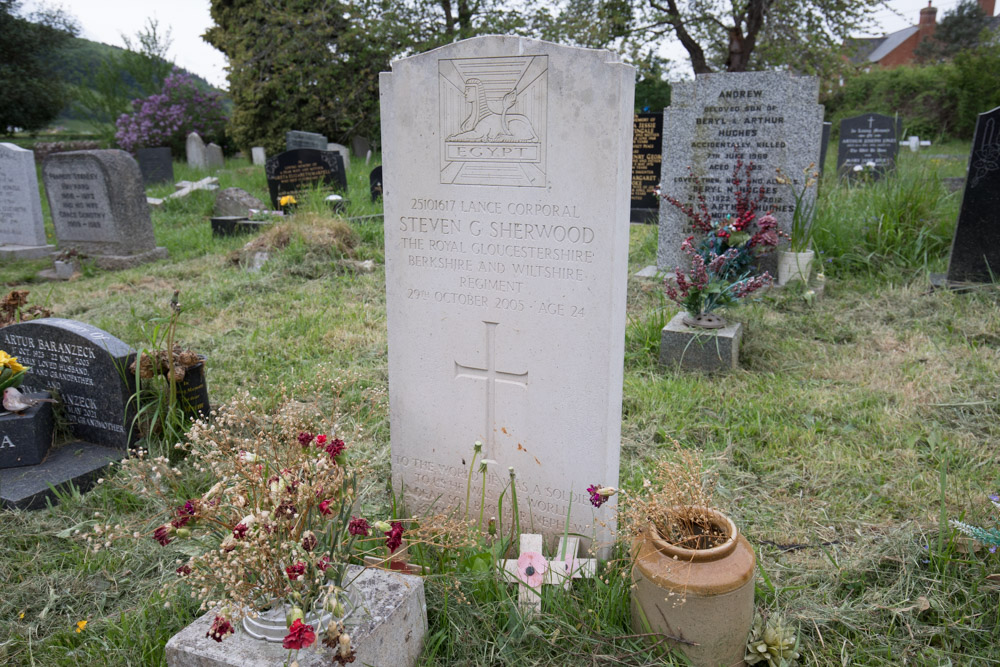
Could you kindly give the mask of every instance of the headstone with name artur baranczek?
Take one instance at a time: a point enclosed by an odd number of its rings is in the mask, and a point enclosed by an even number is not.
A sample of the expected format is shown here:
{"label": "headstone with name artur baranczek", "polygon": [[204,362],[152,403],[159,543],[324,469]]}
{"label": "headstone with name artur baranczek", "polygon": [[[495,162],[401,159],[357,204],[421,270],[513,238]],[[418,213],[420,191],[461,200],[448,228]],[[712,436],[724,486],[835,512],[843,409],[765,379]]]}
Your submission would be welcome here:
{"label": "headstone with name artur baranczek", "polygon": [[304,196],[318,186],[324,191],[347,190],[346,174],[341,155],[336,152],[311,149],[296,149],[273,156],[266,160],[265,171],[273,209],[279,208],[281,198],[290,194],[297,202],[301,202]]}
{"label": "headstone with name artur baranczek", "polygon": [[294,130],[286,132],[286,151],[301,149],[327,150],[328,140],[325,135],[317,133]]}
{"label": "headstone with name artur baranczek", "polygon": [[[795,198],[791,187],[777,183],[777,168],[795,181],[796,191],[804,186],[805,174],[818,167],[824,108],[818,103],[819,81],[816,77],[798,76],[780,71],[698,74],[695,80],[674,82],[670,106],[665,111],[661,192],[685,203],[696,203],[698,179],[710,213],[716,218],[735,213],[732,176],[737,159],[753,163],[753,186],[764,186],[764,198],[760,207],[762,213],[772,212],[782,230],[789,232],[795,208]],[[689,219],[674,206],[661,200],[657,268],[667,273],[688,263],[680,248],[682,241],[690,234]],[[776,274],[776,257],[774,253],[761,258],[760,267]],[[814,187],[806,189],[803,203],[809,205],[816,197]]]}
{"label": "headstone with name artur baranczek", "polygon": [[632,178],[631,191],[631,212],[630,221],[635,222],[656,222],[659,206],[659,197],[653,192],[660,183],[661,173],[662,151],[663,112],[659,113],[639,113],[635,115],[633,134]]}
{"label": "headstone with name artur baranczek", "polygon": [[1000,106],[978,115],[969,161],[962,202],[951,250],[947,276],[948,281],[954,283],[987,283],[1000,281]]}
{"label": "headstone with name artur baranczek", "polygon": [[111,270],[128,268],[167,257],[167,249],[156,246],[150,215],[138,165],[128,153],[118,150],[93,150],[60,153],[50,156],[43,165],[42,172],[58,243],[61,250],[74,249],[94,260],[98,267]]}
{"label": "headstone with name artur baranczek", "polygon": [[150,185],[167,182],[171,184],[174,180],[173,162],[170,147],[156,147],[154,148],[141,148],[136,151],[136,159],[139,165],[144,185]]}
{"label": "headstone with name artur baranczek", "polygon": [[483,36],[396,61],[380,79],[384,175],[392,185],[385,192],[385,252],[392,479],[414,511],[463,507],[474,441],[481,441],[487,465],[486,498],[487,517],[514,473],[522,526],[531,526],[554,543],[569,521],[569,532],[593,538],[603,554],[613,541],[615,511],[613,502],[595,510],[586,491],[589,484],[618,485],[632,144],[634,70],[611,51],[576,48],[511,36]]}
{"label": "headstone with name artur baranczek", "polygon": [[33,152],[8,143],[0,143],[0,259],[35,259],[44,257],[55,251],[55,247],[46,242],[36,168]]}
{"label": "headstone with name artur baranczek", "polygon": [[871,178],[878,179],[894,168],[899,147],[898,138],[902,129],[902,119],[877,113],[868,113],[841,120],[838,144],[837,171],[838,175],[856,178],[863,174],[869,174]]}
{"label": "headstone with name artur baranczek", "polygon": [[49,484],[57,487],[71,481],[79,488],[85,489],[109,462],[123,458],[136,436],[130,432],[135,412],[130,400],[134,385],[127,369],[135,354],[135,350],[107,332],[85,323],[61,318],[44,318],[0,328],[0,348],[29,368],[20,391],[33,393],[47,391],[57,398],[74,440],[54,450],[38,465],[0,470],[0,500],[6,506],[26,508],[40,507],[51,494]]}

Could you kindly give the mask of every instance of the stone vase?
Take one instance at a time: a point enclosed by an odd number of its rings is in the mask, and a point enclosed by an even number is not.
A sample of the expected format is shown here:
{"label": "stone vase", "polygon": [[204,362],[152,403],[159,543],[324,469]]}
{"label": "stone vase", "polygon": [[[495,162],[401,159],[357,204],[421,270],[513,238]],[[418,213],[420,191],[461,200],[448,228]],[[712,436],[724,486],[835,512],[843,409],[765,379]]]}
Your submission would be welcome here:
{"label": "stone vase", "polygon": [[633,588],[631,603],[633,628],[638,632],[657,632],[671,637],[671,645],[683,652],[693,665],[708,667],[743,665],[746,644],[754,616],[754,583],[755,555],[750,545],[730,518],[715,510],[701,510],[710,517],[711,522],[727,539],[722,545],[706,549],[690,549],[667,543],[652,524],[633,544],[634,565],[632,570]]}
{"label": "stone vase", "polygon": [[798,279],[807,284],[810,276],[812,264],[815,256],[815,251],[809,250],[804,252],[778,251],[778,279],[777,284],[782,287],[789,282]]}

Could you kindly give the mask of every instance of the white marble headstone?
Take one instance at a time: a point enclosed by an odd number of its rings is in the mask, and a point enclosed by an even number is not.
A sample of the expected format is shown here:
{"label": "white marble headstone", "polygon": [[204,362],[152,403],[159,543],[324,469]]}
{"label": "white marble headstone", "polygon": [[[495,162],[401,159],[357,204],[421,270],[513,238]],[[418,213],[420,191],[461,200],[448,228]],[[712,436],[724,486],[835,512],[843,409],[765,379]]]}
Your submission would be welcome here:
{"label": "white marble headstone", "polygon": [[[707,205],[714,218],[736,213],[731,178],[737,157],[754,164],[753,180],[765,188],[765,198],[760,215],[772,210],[782,230],[790,230],[795,203],[791,189],[776,182],[776,167],[798,181],[796,188],[800,190],[805,181],[804,172],[811,164],[818,172],[824,108],[818,103],[819,81],[816,77],[796,76],[782,71],[698,74],[694,81],[674,82],[670,106],[665,110],[661,172],[661,191],[686,203],[697,203],[693,176],[701,180]],[[669,272],[688,263],[680,249],[681,242],[690,234],[689,219],[673,206],[661,201],[657,263],[658,269]],[[804,200],[807,204],[816,197],[816,187],[806,191]],[[762,262],[763,268],[774,269],[773,254]]]}
{"label": "white marble headstone", "polygon": [[344,166],[345,170],[350,168],[350,151],[346,146],[336,143],[328,143],[326,150],[340,153],[343,159]]}
{"label": "white marble headstone", "polygon": [[208,165],[208,161],[207,150],[203,140],[196,132],[191,132],[186,139],[186,154],[189,167],[205,169]]}
{"label": "white marble headstone", "polygon": [[261,166],[265,165],[266,161],[266,152],[264,147],[252,147],[251,151],[252,155],[252,163],[257,166]]}
{"label": "white marble headstone", "polygon": [[[589,484],[618,484],[627,269],[634,70],[611,51],[567,47],[525,38],[492,36],[471,39],[398,61],[380,79],[385,200],[385,232],[392,468],[395,489],[403,486],[410,509],[444,508],[463,506],[473,441],[482,440],[490,465],[485,516],[496,514],[497,498],[508,482],[508,466],[516,470],[522,532],[537,531],[551,537],[562,534],[568,512],[571,532],[596,536],[601,547],[609,545],[616,515],[613,501],[596,511],[587,500]],[[474,474],[473,511],[478,512],[480,475]],[[510,525],[510,491],[504,498],[503,527]]]}
{"label": "white marble headstone", "polygon": [[50,249],[46,244],[37,175],[33,152],[9,143],[0,143],[0,244],[30,248],[40,247]]}

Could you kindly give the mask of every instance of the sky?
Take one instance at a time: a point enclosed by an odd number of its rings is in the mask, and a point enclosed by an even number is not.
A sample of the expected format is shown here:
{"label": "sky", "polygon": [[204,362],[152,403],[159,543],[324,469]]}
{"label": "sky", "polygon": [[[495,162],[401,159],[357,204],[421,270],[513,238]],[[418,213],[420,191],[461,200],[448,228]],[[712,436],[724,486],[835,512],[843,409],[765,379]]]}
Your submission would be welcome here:
{"label": "sky", "polygon": [[[216,87],[227,88],[224,56],[201,39],[201,35],[212,25],[209,9],[209,0],[72,0],[64,7],[77,18],[81,27],[81,36],[87,39],[117,46],[124,46],[122,35],[132,37],[145,26],[148,17],[156,19],[161,29],[169,28],[173,40],[168,55],[178,65],[203,77]],[[917,23],[920,9],[926,5],[926,0],[888,0],[889,9],[876,12],[875,18],[879,27],[866,36],[875,36],[896,31]],[[665,55],[679,61],[686,73],[686,53],[676,42],[665,50]],[[935,0],[938,21],[957,4],[959,0]],[[29,10],[38,4],[38,0],[25,0],[24,7]],[[58,5],[60,0],[46,3]]]}

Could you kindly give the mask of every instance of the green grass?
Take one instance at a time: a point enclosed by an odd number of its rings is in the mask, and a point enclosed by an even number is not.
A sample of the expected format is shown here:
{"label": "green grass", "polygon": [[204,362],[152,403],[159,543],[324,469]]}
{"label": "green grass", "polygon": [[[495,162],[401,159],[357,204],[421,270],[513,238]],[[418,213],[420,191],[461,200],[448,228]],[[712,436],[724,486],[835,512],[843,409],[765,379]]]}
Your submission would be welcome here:
{"label": "green grass", "polygon": [[[730,312],[745,328],[741,370],[711,377],[658,367],[659,328],[676,310],[650,282],[629,279],[622,434],[622,485],[638,486],[675,439],[704,453],[718,476],[717,499],[752,543],[758,556],[757,603],[760,610],[779,610],[800,628],[805,665],[1000,664],[1000,586],[984,577],[1000,571],[1000,558],[984,550],[968,553],[950,529],[939,530],[941,516],[981,522],[988,493],[998,491],[1000,424],[1000,290],[991,285],[965,294],[928,290],[926,272],[944,266],[958,202],[935,185],[936,175],[924,157],[903,155],[898,180],[865,187],[823,184],[824,225],[815,238],[828,266],[825,296],[810,302],[791,289]],[[29,289],[33,303],[45,302],[56,314],[101,326],[133,345],[143,344],[142,323],[165,315],[174,289],[181,290],[180,342],[208,356],[208,387],[216,404],[246,389],[267,403],[277,384],[321,378],[325,410],[371,465],[374,477],[364,511],[385,515],[390,509],[384,271],[357,275],[340,266],[337,256],[302,240],[276,252],[260,273],[247,273],[228,258],[249,239],[214,239],[207,223],[215,193],[197,192],[152,213],[157,239],[172,259],[117,273],[89,269],[83,278],[67,283],[32,283],[41,262],[5,264],[0,277],[8,286]],[[0,513],[0,665],[162,665],[164,643],[198,613],[186,599],[159,594],[179,554],[148,539],[116,541],[94,553],[71,534],[96,523],[145,526],[152,511],[139,499],[103,483],[86,496],[69,496],[48,511]],[[424,664],[643,664],[670,659],[630,629],[624,544],[597,579],[576,582],[572,591],[545,590],[543,615],[528,619],[515,611],[516,589],[470,568],[426,579],[429,628]],[[220,187],[241,186],[266,201],[262,170],[232,159],[219,175]],[[366,219],[350,222],[359,243],[354,256],[382,261],[382,223]],[[656,227],[631,227],[630,272],[655,261]],[[350,216],[377,213],[367,198],[367,173],[374,165],[350,171]],[[206,175],[178,164],[176,178],[194,180]],[[191,477],[192,490],[206,481]]]}

